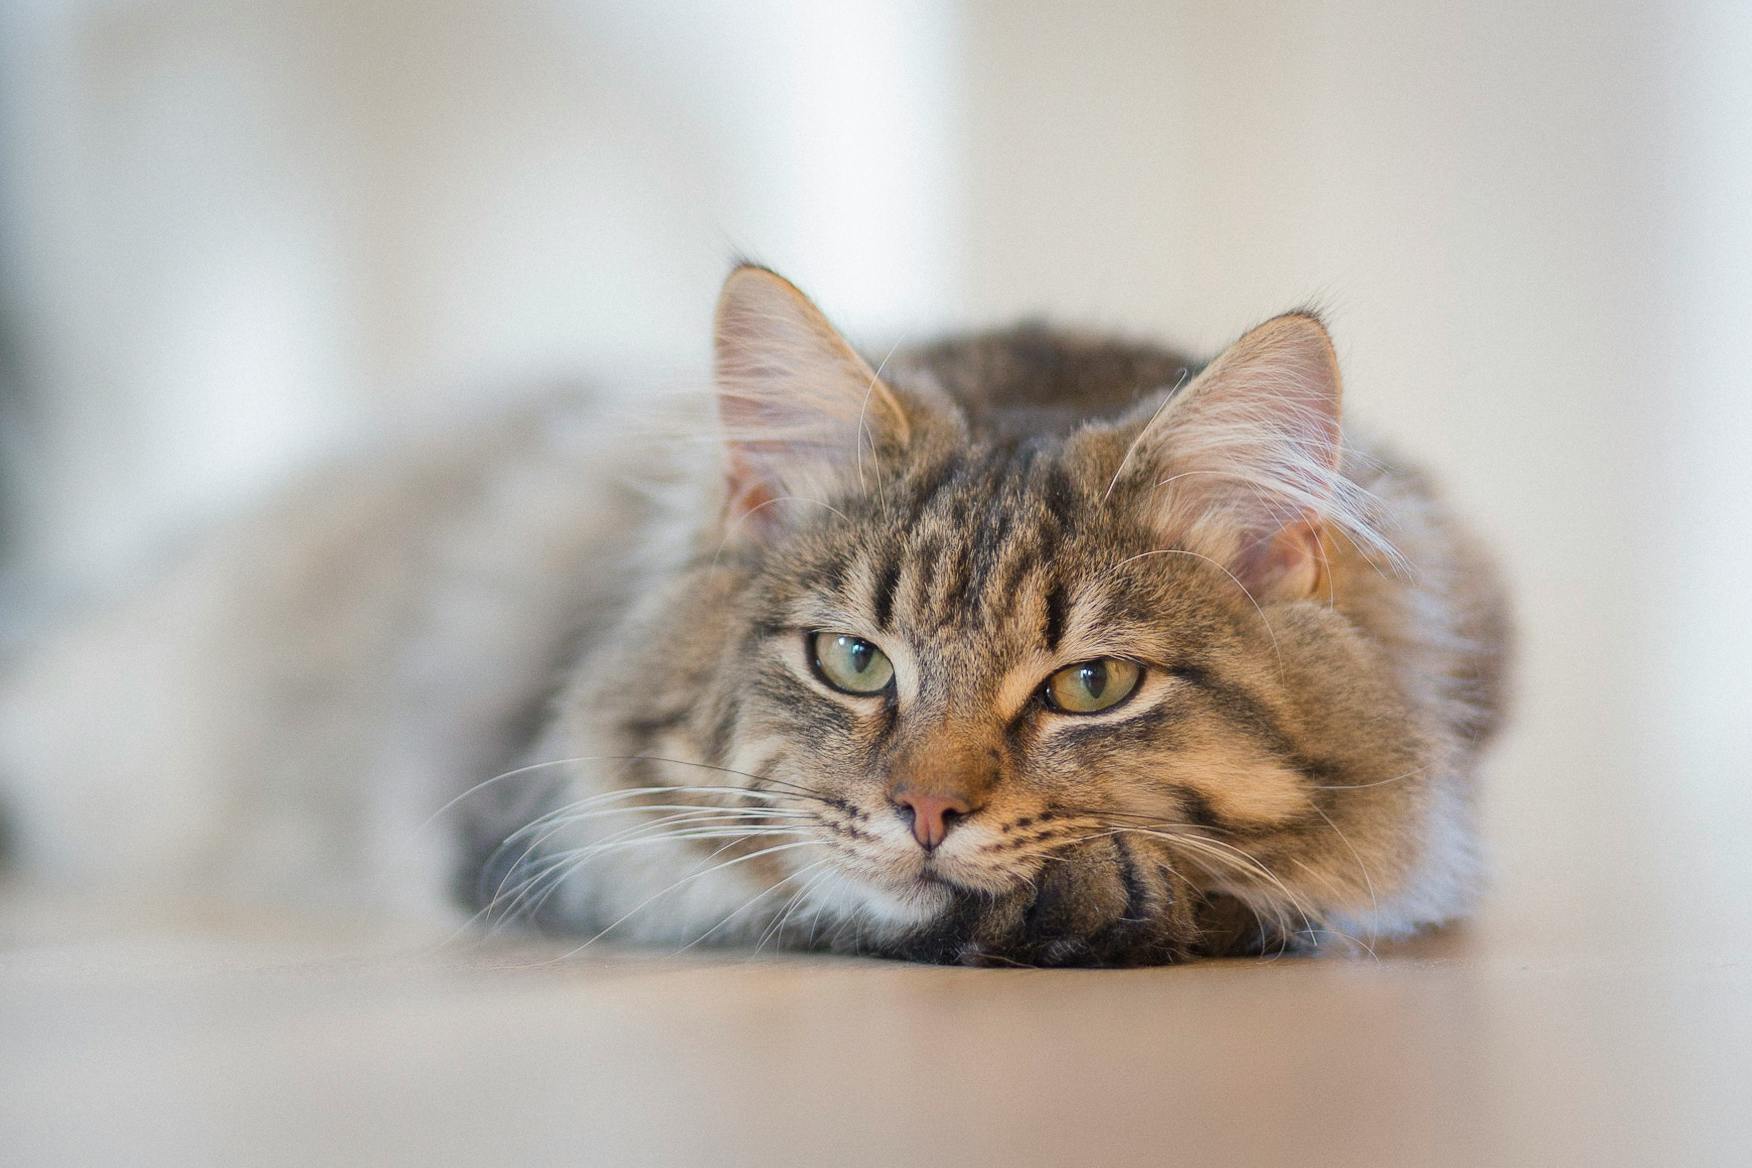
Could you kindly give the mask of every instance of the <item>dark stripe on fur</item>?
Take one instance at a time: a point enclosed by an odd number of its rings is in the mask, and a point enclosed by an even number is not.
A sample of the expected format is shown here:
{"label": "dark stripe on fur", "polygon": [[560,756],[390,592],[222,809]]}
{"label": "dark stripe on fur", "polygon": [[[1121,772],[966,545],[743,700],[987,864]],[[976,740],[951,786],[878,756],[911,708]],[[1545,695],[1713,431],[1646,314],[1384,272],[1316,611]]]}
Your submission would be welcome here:
{"label": "dark stripe on fur", "polygon": [[1305,769],[1294,744],[1281,728],[1264,703],[1240,685],[1218,678],[1207,670],[1194,666],[1182,666],[1175,671],[1194,682],[1210,706],[1278,756],[1301,770]]}
{"label": "dark stripe on fur", "polygon": [[1184,808],[1186,817],[1189,822],[1208,829],[1225,830],[1227,825],[1214,809],[1206,797],[1198,791],[1182,786],[1176,786],[1174,789]]}
{"label": "dark stripe on fur", "polygon": [[994,592],[999,605],[1011,603],[1017,594],[1023,578],[1035,565],[1037,561],[1029,548],[1024,544],[1019,544],[1010,550],[1004,569],[996,584]]}
{"label": "dark stripe on fur", "polygon": [[[1012,525],[1012,508],[999,505],[994,516],[976,525],[973,533],[974,547],[970,568],[969,590],[983,603],[986,599],[991,576],[1001,559]],[[997,597],[999,604],[1004,604],[1007,598],[1002,595]]]}
{"label": "dark stripe on fur", "polygon": [[631,736],[640,740],[641,749],[654,738],[685,723],[691,715],[691,711],[683,709],[644,718],[631,719],[622,723],[623,729]]}
{"label": "dark stripe on fur", "polygon": [[1046,507],[1061,529],[1069,526],[1075,521],[1076,499],[1076,489],[1067,471],[1060,465],[1054,464],[1049,466],[1044,476],[1042,493]]}
{"label": "dark stripe on fur", "polygon": [[1066,599],[1062,586],[1055,582],[1047,591],[1045,597],[1045,612],[1043,632],[1043,639],[1048,651],[1056,651],[1062,639],[1066,614]]}
{"label": "dark stripe on fur", "polygon": [[748,683],[751,690],[770,702],[791,730],[809,736],[818,735],[830,729],[842,734],[851,734],[855,728],[855,716],[836,702],[821,695],[812,687],[797,678],[787,669],[780,667],[765,670],[755,675]]}
{"label": "dark stripe on fur", "polygon": [[1126,891],[1126,901],[1122,916],[1133,920],[1140,919],[1148,909],[1148,891],[1141,877],[1134,855],[1122,836],[1114,836],[1111,840],[1116,854]]}
{"label": "dark stripe on fur", "polygon": [[944,460],[924,472],[915,487],[908,510],[907,528],[915,527],[923,513],[931,504],[937,495],[954,475],[956,464],[954,460]]}
{"label": "dark stripe on fur", "polygon": [[883,566],[878,574],[873,599],[874,616],[877,628],[882,631],[888,631],[891,625],[895,600],[895,596],[900,576],[900,563],[891,557]]}
{"label": "dark stripe on fur", "polygon": [[740,702],[734,695],[726,699],[722,711],[711,727],[707,742],[707,759],[714,765],[723,766],[729,756],[732,741],[740,714]]}
{"label": "dark stripe on fur", "polygon": [[971,575],[971,546],[968,539],[952,541],[953,558],[947,565],[939,566],[942,583],[939,590],[938,625],[945,626],[961,623],[967,619],[967,598]]}

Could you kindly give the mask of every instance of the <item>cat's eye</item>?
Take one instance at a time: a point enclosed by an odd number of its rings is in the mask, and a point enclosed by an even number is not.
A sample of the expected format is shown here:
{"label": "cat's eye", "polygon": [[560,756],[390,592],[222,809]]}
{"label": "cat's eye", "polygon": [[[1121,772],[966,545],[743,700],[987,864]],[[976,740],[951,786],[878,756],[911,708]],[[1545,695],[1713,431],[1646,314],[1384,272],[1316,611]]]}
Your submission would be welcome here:
{"label": "cat's eye", "polygon": [[1079,663],[1058,671],[1049,678],[1043,690],[1043,697],[1049,708],[1065,713],[1090,714],[1110,709],[1126,699],[1136,690],[1142,675],[1141,667],[1124,659],[1108,657]]}
{"label": "cat's eye", "polygon": [[871,695],[882,693],[892,682],[894,670],[889,658],[876,646],[868,641],[852,635],[829,632],[816,632],[810,637],[812,657],[818,674],[833,688],[850,694]]}

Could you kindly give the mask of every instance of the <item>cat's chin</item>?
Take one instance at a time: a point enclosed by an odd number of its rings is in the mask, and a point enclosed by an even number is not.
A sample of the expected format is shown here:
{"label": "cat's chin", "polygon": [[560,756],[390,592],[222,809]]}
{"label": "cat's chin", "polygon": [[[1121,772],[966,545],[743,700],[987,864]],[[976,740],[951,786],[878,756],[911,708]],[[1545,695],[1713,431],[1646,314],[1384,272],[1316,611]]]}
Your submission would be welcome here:
{"label": "cat's chin", "polygon": [[861,919],[881,930],[906,931],[932,921],[944,914],[954,900],[954,890],[949,884],[935,878],[921,877],[885,884],[879,884],[850,872],[836,871],[824,880],[815,894],[826,911],[843,919]]}

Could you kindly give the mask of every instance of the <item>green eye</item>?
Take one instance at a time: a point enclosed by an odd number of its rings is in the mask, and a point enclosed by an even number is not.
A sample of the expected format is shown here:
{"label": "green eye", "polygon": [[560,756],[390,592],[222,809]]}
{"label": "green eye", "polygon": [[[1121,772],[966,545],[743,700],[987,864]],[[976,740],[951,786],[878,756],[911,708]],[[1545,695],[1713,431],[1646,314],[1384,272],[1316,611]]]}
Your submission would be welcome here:
{"label": "green eye", "polygon": [[1112,708],[1128,697],[1136,690],[1142,671],[1136,664],[1122,659],[1109,657],[1075,664],[1059,671],[1049,678],[1043,692],[1046,703],[1054,710],[1076,714],[1092,714]]}
{"label": "green eye", "polygon": [[850,694],[871,695],[883,692],[890,684],[895,673],[889,658],[872,643],[851,635],[819,631],[810,637],[814,663],[819,674],[833,688]]}

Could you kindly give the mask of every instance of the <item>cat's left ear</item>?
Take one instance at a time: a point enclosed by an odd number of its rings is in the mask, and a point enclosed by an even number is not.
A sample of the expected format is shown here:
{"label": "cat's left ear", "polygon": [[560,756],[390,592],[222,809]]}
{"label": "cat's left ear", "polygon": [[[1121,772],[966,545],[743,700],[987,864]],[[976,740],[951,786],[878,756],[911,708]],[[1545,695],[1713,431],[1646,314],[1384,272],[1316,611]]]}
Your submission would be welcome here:
{"label": "cat's left ear", "polygon": [[1354,528],[1365,521],[1354,510],[1340,471],[1340,372],[1329,334],[1317,316],[1294,312],[1268,321],[1247,333],[1210,364],[1199,377],[1145,415],[1124,471],[1141,494],[1146,514],[1167,540],[1220,562],[1257,600],[1298,598],[1316,593],[1324,577],[1322,533],[1332,523]]}
{"label": "cat's left ear", "polygon": [[768,269],[743,264],[730,274],[718,299],[715,333],[715,382],[726,448],[728,522],[756,534],[773,531],[807,508],[819,506],[863,472],[875,473],[878,453],[907,444],[912,430],[906,413],[892,391],[797,288]]}

